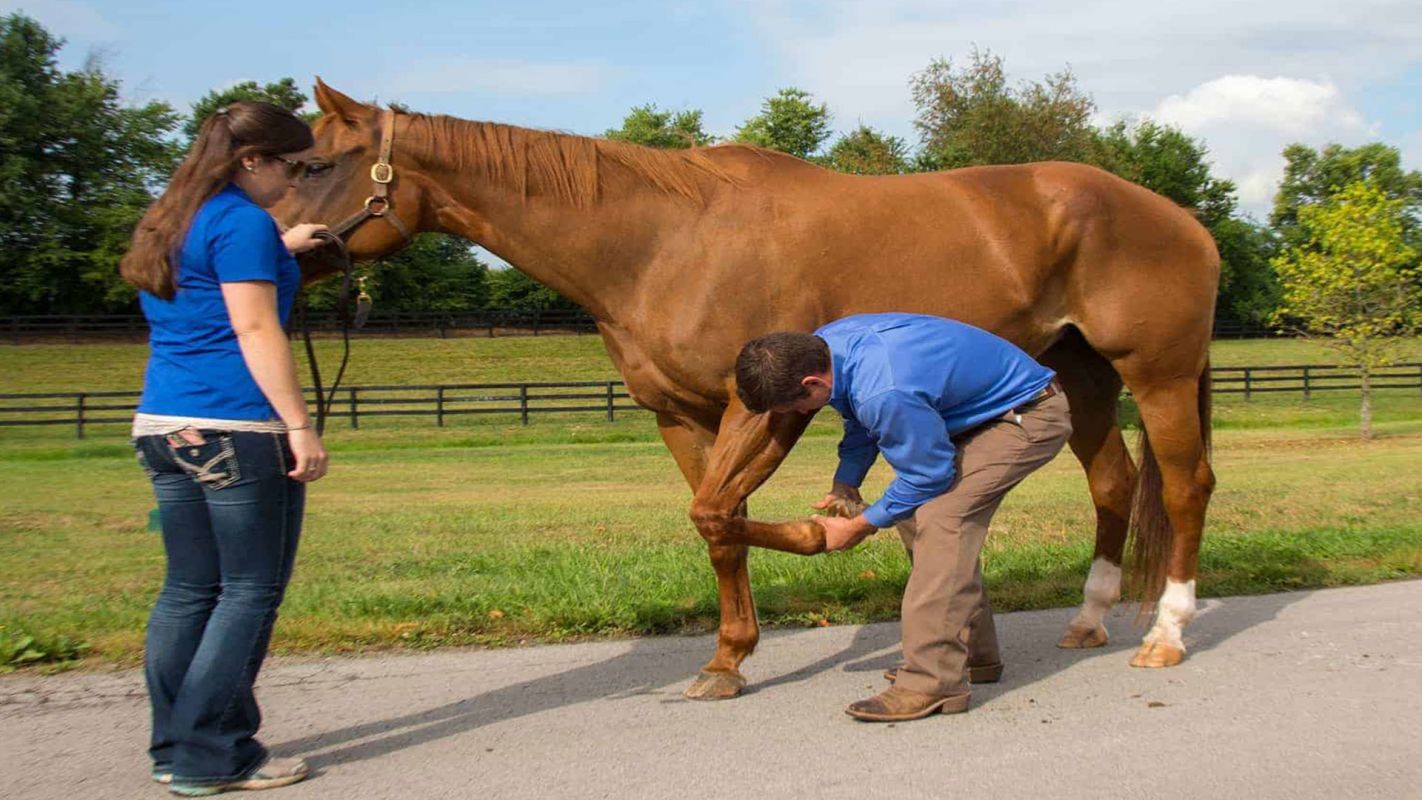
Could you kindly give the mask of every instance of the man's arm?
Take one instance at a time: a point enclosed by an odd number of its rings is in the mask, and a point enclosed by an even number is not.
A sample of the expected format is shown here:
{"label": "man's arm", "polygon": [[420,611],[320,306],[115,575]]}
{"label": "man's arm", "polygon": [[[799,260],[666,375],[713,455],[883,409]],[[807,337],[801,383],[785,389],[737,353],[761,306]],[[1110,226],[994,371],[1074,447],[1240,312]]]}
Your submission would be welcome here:
{"label": "man's arm", "polygon": [[870,399],[861,409],[866,427],[871,427],[878,435],[878,448],[895,471],[896,477],[879,500],[866,509],[863,515],[868,523],[882,529],[909,515],[920,505],[947,491],[955,476],[955,449],[944,421],[937,410],[917,396],[891,390]]}
{"label": "man's arm", "polygon": [[833,479],[834,484],[855,488],[859,487],[878,456],[879,449],[865,427],[851,415],[843,415],[844,434],[838,446],[839,464]]}

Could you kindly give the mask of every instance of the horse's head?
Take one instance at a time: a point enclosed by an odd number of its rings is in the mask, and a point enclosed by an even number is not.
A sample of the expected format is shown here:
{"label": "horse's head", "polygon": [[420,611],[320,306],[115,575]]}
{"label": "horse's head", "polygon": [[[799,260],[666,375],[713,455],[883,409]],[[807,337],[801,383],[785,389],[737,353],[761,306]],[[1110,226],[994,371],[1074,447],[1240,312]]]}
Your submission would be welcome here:
{"label": "horse's head", "polygon": [[[334,228],[344,221],[352,227],[335,231],[346,239],[351,255],[360,260],[374,259],[396,251],[408,243],[406,236],[425,229],[425,193],[414,163],[401,156],[398,139],[393,145],[390,168],[374,169],[382,153],[382,125],[394,126],[395,120],[382,109],[359,102],[327,86],[318,77],[314,95],[323,115],[313,126],[315,142],[306,172],[282,201],[270,210],[285,225],[309,222],[324,223]],[[372,214],[356,223],[356,215],[368,208]]]}

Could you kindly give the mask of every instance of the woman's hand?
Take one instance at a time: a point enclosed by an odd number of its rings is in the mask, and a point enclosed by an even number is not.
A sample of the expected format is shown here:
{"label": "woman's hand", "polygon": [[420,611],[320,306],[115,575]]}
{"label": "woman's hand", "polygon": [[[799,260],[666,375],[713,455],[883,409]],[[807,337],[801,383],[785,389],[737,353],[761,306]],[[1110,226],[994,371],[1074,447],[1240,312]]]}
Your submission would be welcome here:
{"label": "woman's hand", "polygon": [[320,246],[326,242],[313,237],[315,233],[329,229],[326,224],[302,223],[291,227],[283,232],[282,238],[287,250],[293,254],[305,252]]}
{"label": "woman's hand", "polygon": [[287,474],[290,478],[303,482],[311,482],[317,480],[326,474],[328,467],[328,455],[319,437],[313,428],[307,428],[288,431],[288,438],[295,461],[295,467]]}

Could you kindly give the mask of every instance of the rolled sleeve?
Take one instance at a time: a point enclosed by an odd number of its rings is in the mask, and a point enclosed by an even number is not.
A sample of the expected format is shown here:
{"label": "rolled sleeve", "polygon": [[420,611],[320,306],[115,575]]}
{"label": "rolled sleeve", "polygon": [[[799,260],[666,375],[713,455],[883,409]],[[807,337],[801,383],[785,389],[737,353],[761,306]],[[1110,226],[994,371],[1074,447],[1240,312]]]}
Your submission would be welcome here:
{"label": "rolled sleeve", "polygon": [[219,282],[260,281],[277,282],[282,261],[287,252],[274,219],[261,208],[253,206],[240,206],[232,209],[215,223],[210,240],[211,263]]}
{"label": "rolled sleeve", "polygon": [[948,490],[955,476],[955,450],[943,419],[937,410],[917,396],[897,391],[889,391],[868,400],[858,410],[864,426],[878,434],[878,448],[897,475],[879,500],[865,510],[864,515],[869,523],[882,528],[910,515],[921,505]]}
{"label": "rolled sleeve", "polygon": [[879,450],[866,428],[851,415],[846,413],[842,415],[844,424],[844,434],[838,446],[839,464],[834,476],[834,482],[855,487],[859,487],[878,456]]}

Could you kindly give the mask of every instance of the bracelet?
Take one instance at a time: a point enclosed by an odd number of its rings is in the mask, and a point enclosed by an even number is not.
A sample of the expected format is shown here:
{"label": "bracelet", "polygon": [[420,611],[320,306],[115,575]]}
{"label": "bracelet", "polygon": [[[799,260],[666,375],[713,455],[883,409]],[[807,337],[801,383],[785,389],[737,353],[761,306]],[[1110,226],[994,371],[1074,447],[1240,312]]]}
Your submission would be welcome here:
{"label": "bracelet", "polygon": [[311,429],[312,427],[311,423],[307,423],[299,426],[288,426],[287,429],[288,432]]}

